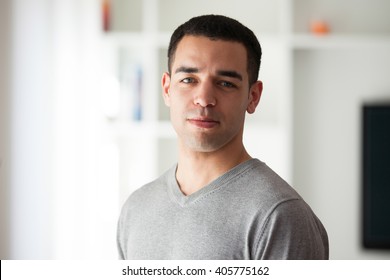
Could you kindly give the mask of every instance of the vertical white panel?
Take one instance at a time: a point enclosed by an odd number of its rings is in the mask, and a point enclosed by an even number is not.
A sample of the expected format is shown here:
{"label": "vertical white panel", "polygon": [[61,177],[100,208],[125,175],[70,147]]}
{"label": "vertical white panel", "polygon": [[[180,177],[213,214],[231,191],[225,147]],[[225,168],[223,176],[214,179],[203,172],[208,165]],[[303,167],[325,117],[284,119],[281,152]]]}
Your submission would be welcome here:
{"label": "vertical white panel", "polygon": [[52,141],[51,125],[52,115],[51,77],[50,64],[51,55],[50,46],[50,18],[49,1],[42,0],[32,1],[14,0],[12,4],[12,48],[11,113],[11,154],[12,158],[11,169],[11,197],[10,201],[11,227],[10,258],[26,259],[47,258],[52,257],[51,238],[51,208]]}

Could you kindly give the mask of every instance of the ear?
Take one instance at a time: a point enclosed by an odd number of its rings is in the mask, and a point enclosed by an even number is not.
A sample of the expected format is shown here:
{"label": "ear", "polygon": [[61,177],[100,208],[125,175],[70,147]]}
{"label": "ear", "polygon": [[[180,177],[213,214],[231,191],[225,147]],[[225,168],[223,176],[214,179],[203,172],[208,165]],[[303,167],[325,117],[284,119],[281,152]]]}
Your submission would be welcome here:
{"label": "ear", "polygon": [[257,81],[251,86],[249,94],[249,102],[247,108],[247,112],[250,114],[254,113],[258,104],[259,104],[263,88],[263,84],[261,81]]}
{"label": "ear", "polygon": [[170,74],[167,72],[165,72],[162,77],[162,82],[161,80],[163,93],[164,102],[166,105],[166,106],[170,107]]}

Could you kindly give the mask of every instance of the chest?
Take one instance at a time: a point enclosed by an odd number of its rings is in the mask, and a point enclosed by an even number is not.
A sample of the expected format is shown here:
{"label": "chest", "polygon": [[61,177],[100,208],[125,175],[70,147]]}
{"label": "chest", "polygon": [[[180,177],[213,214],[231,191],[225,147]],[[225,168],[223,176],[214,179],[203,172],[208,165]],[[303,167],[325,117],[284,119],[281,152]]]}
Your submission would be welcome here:
{"label": "chest", "polygon": [[222,212],[220,209],[188,208],[179,209],[172,207],[173,208],[163,210],[146,212],[136,218],[129,220],[129,228],[126,247],[127,251],[127,258],[132,259],[250,259],[250,253],[254,240],[252,226],[249,220],[239,216],[237,212],[226,209]]}

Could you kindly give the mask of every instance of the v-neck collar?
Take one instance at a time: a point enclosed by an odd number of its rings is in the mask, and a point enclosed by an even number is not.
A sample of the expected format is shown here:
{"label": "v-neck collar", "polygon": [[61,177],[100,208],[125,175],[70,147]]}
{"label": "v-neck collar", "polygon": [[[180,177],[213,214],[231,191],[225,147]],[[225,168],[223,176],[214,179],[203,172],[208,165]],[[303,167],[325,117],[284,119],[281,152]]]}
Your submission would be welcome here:
{"label": "v-neck collar", "polygon": [[176,203],[183,207],[193,204],[206,197],[212,194],[221,188],[225,185],[231,180],[235,177],[240,174],[247,169],[261,162],[257,159],[251,159],[239,164],[228,171],[205,186],[191,195],[185,195],[180,189],[180,187],[176,179],[177,164],[170,169],[168,173],[168,189],[171,199]]}

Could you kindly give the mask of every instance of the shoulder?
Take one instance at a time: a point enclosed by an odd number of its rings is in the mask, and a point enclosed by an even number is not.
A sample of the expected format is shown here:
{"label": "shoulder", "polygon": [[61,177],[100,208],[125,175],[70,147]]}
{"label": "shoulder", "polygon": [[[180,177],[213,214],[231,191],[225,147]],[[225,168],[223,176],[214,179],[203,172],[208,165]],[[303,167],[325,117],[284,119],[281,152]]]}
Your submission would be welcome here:
{"label": "shoulder", "polygon": [[252,224],[254,242],[253,253],[254,258],[259,259],[322,259],[328,257],[328,239],[326,231],[321,222],[314,213],[310,207],[294,189],[274,171],[264,163],[258,160],[252,160],[245,170],[244,169],[236,179],[235,192],[242,206],[237,205],[238,208],[242,207],[246,211],[250,209],[254,210],[254,214]]}
{"label": "shoulder", "polygon": [[277,205],[285,201],[301,199],[300,195],[282,178],[268,166],[263,162],[253,158],[231,182],[240,197],[249,201],[264,209],[272,209]]}
{"label": "shoulder", "polygon": [[168,189],[167,187],[170,182],[173,178],[170,178],[174,172],[173,167],[156,179],[142,186],[129,195],[122,207],[122,211],[121,216],[126,215],[126,213],[136,212],[141,211],[150,205],[156,205],[157,201],[160,201],[166,197]]}
{"label": "shoulder", "polygon": [[117,243],[120,256],[123,259],[127,257],[127,243],[132,231],[132,228],[137,227],[143,220],[147,220],[146,214],[150,213],[151,209],[158,209],[167,199],[167,184],[169,180],[170,171],[168,171],[155,180],[144,185],[132,193],[126,200],[121,209],[119,219],[117,225]]}
{"label": "shoulder", "polygon": [[266,259],[329,259],[329,246],[327,233],[323,225],[306,202],[301,199],[282,201],[270,212],[257,237],[257,243],[255,247],[257,258]]}

